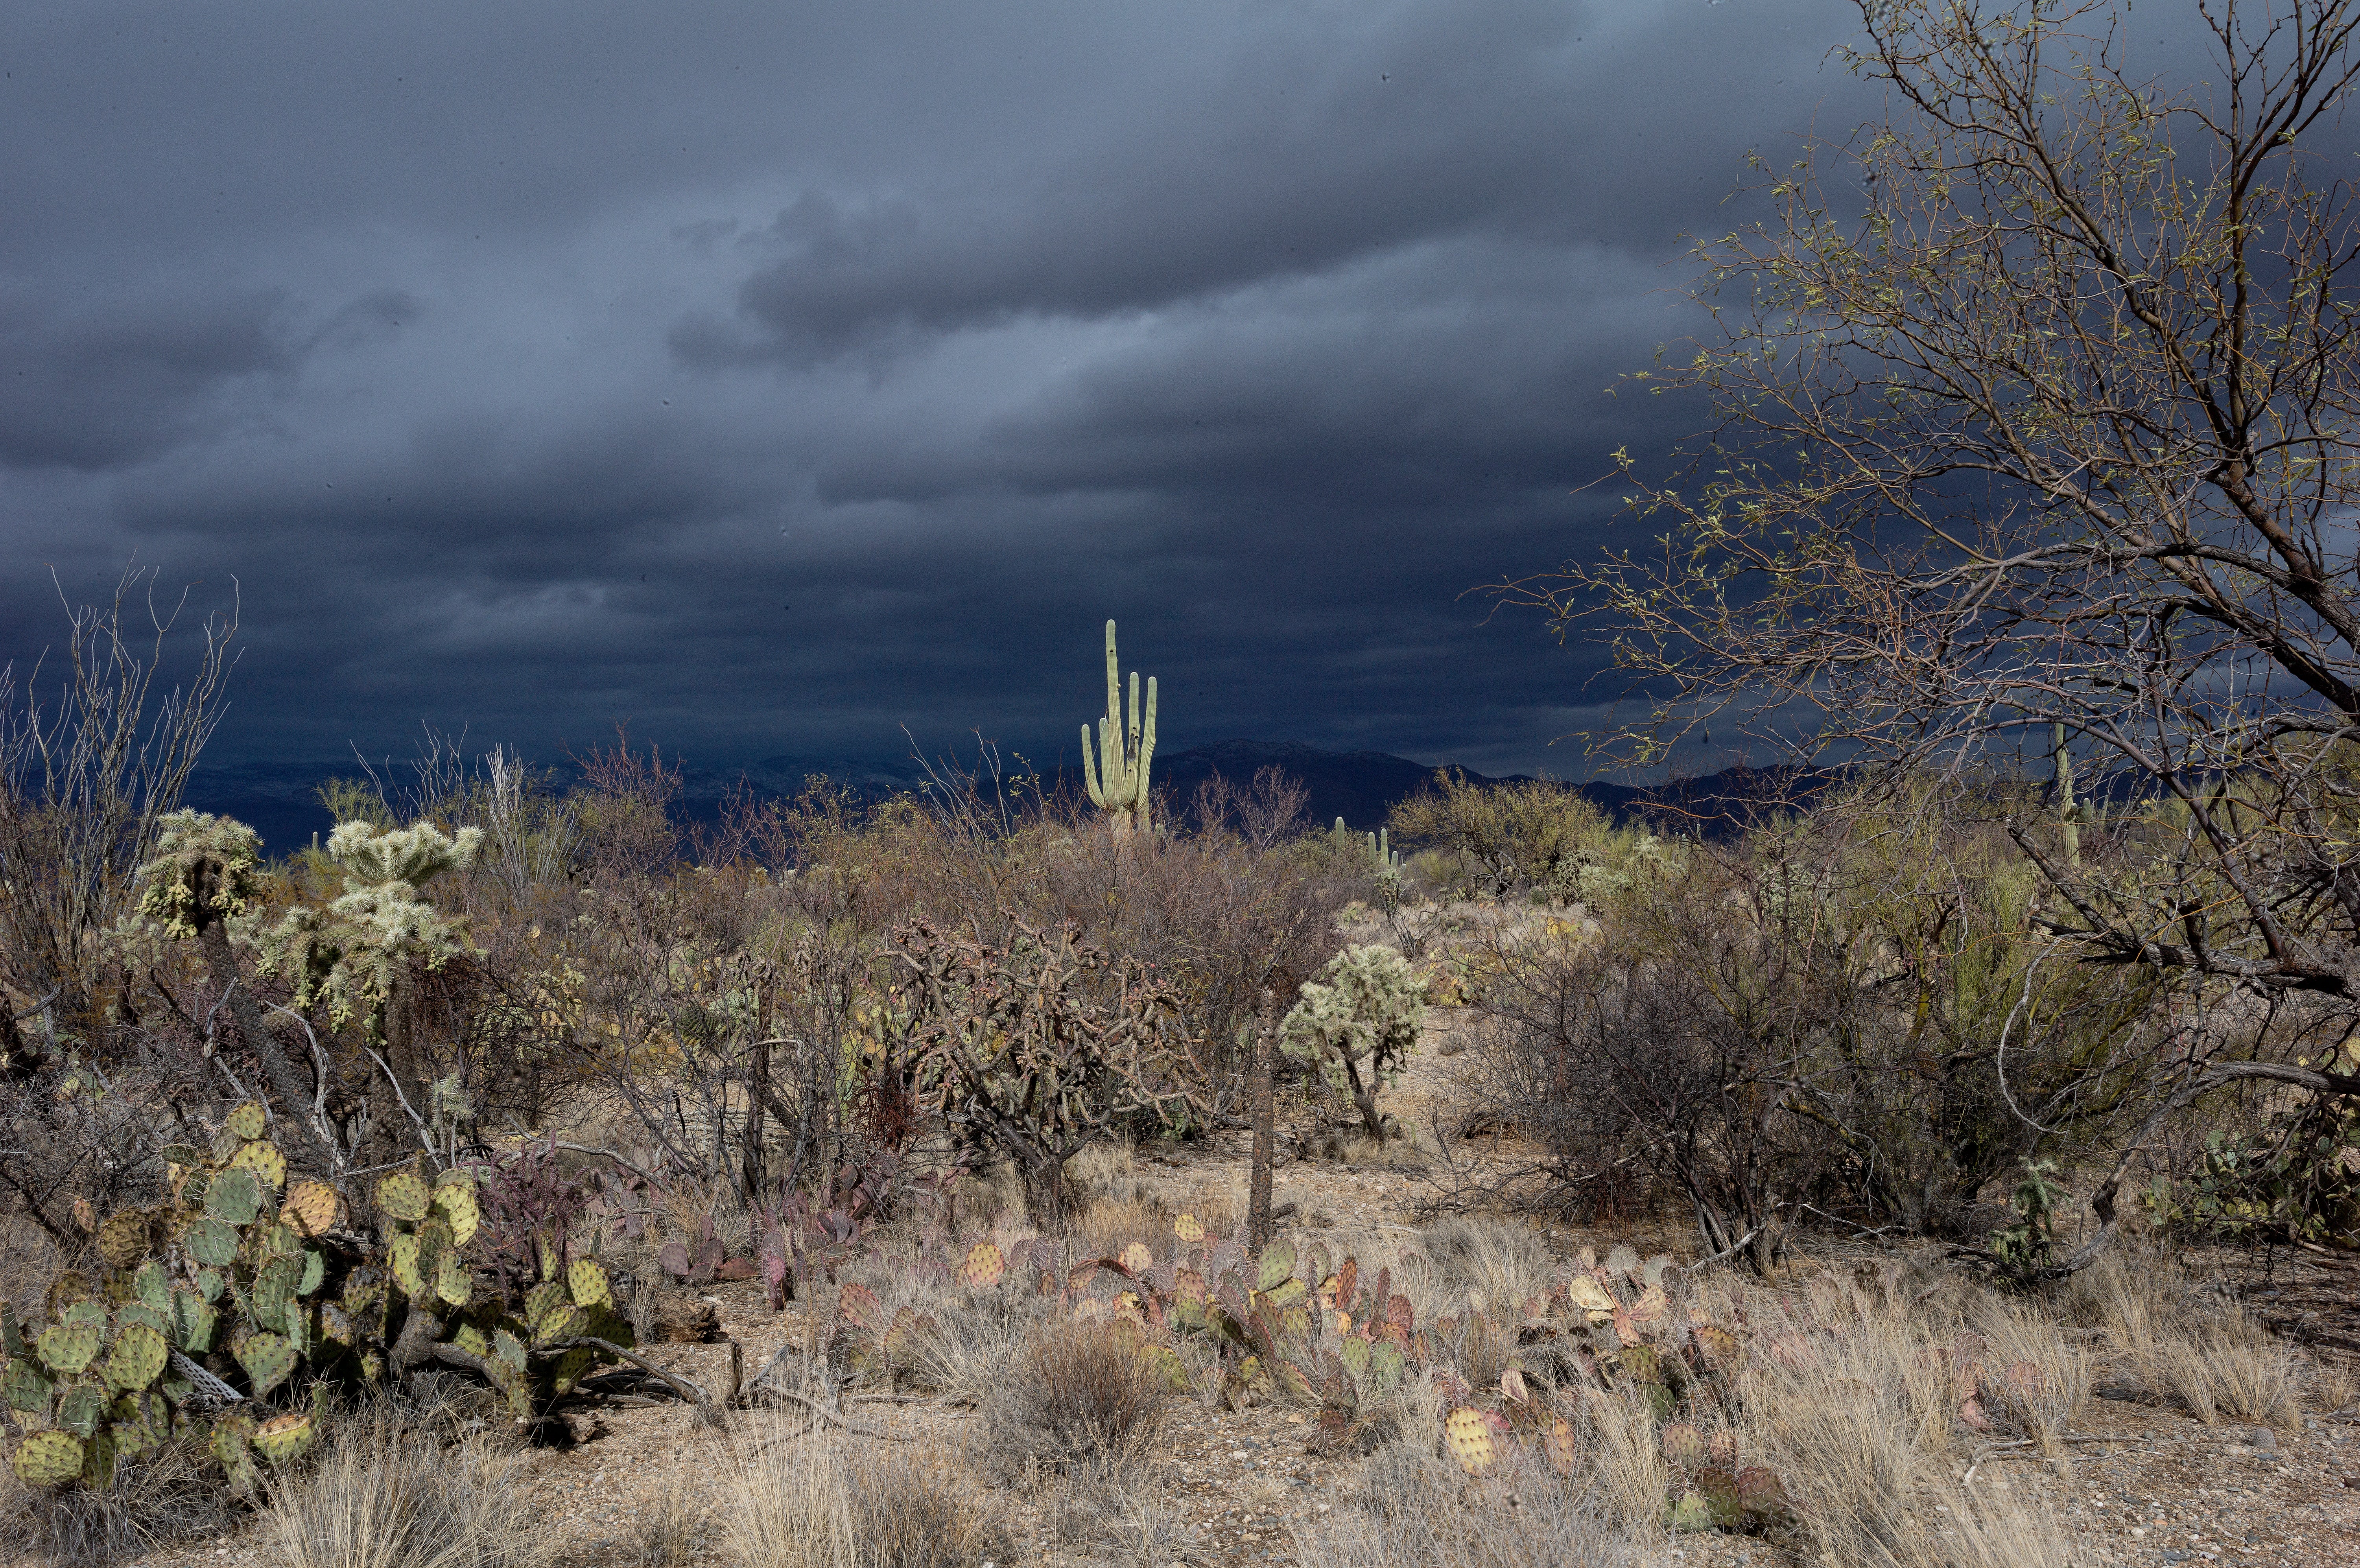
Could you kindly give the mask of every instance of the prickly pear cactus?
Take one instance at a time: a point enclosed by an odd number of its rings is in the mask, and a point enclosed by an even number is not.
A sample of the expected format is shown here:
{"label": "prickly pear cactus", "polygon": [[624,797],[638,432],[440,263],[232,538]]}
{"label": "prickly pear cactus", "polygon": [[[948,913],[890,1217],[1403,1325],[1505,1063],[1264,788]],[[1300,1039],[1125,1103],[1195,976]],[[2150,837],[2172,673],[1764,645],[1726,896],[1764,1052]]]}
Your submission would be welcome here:
{"label": "prickly pear cactus", "polygon": [[1502,1455],[1504,1433],[1499,1430],[1496,1418],[1484,1411],[1463,1406],[1449,1412],[1444,1422],[1444,1443],[1457,1461],[1469,1475],[1480,1475],[1496,1465]]}
{"label": "prickly pear cactus", "polygon": [[[0,1382],[10,1405],[39,1427],[18,1443],[11,1464],[28,1486],[105,1485],[119,1456],[142,1454],[219,1412],[235,1435],[245,1406],[288,1384],[314,1355],[313,1297],[329,1277],[329,1258],[277,1215],[277,1192],[287,1181],[285,1157],[267,1139],[268,1117],[258,1104],[234,1110],[209,1149],[180,1144],[165,1150],[169,1202],[155,1207],[122,1211],[95,1226],[106,1271],[94,1282],[60,1275],[48,1295],[49,1323],[22,1326],[0,1310],[0,1350],[7,1358]],[[252,1486],[251,1461],[224,1462],[232,1486]],[[243,1454],[238,1443],[219,1437],[215,1454]],[[335,1214],[334,1193],[325,1188],[327,1220]]]}
{"label": "prickly pear cactus", "polygon": [[604,1266],[592,1258],[562,1264],[556,1248],[543,1248],[546,1278],[520,1308],[480,1290],[463,1249],[481,1224],[473,1177],[453,1171],[431,1182],[413,1170],[388,1174],[372,1194],[388,1231],[378,1241],[337,1230],[345,1202],[324,1181],[290,1178],[258,1104],[235,1109],[208,1148],[177,1144],[165,1150],[169,1202],[91,1222],[106,1270],[94,1281],[68,1271],[52,1281],[40,1316],[23,1323],[0,1301],[0,1393],[27,1433],[9,1454],[16,1475],[30,1486],[107,1484],[118,1456],[145,1454],[178,1433],[202,1441],[234,1492],[254,1492],[264,1472],[299,1458],[313,1443],[315,1411],[292,1402],[308,1388],[315,1399],[331,1381],[370,1383],[434,1360],[470,1367],[486,1377],[525,1418],[612,1356],[585,1339],[627,1347],[633,1342]]}
{"label": "prickly pear cactus", "polygon": [[990,1289],[999,1285],[1005,1275],[1007,1267],[1006,1258],[1001,1248],[991,1241],[978,1242],[968,1252],[958,1271],[959,1282],[971,1289]]}

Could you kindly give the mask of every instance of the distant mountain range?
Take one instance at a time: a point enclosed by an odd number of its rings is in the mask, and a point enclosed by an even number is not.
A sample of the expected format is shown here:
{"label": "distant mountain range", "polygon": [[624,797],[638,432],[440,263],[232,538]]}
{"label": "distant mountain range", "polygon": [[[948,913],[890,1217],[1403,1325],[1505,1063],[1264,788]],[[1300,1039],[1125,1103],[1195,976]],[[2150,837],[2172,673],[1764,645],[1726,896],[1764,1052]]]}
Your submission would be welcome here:
{"label": "distant mountain range", "polygon": [[[1264,767],[1277,766],[1308,789],[1306,816],[1313,826],[1341,817],[1354,832],[1373,831],[1394,805],[1429,785],[1437,767],[1378,751],[1334,752],[1293,743],[1239,740],[1155,756],[1154,782],[1185,809],[1199,784],[1217,773],[1241,789]],[[1732,769],[1645,789],[1598,780],[1572,787],[1619,819],[1639,818],[1710,833],[1762,807],[1807,804],[1835,775],[1797,768]],[[256,828],[272,854],[289,854],[333,824],[317,799],[320,786],[331,779],[358,777],[360,767],[348,761],[246,764],[200,768],[191,779],[185,802],[200,810],[235,817]],[[743,787],[759,798],[790,798],[818,776],[872,799],[921,789],[928,783],[928,769],[915,759],[878,762],[781,757],[728,768],[683,767],[680,806],[690,820],[713,822],[728,796]],[[1078,768],[1051,770],[1048,787],[1080,790]],[[561,789],[579,776],[572,764],[546,769]],[[1520,775],[1501,779],[1461,768],[1473,782],[1535,781]],[[399,764],[387,784],[398,791],[411,781]]]}

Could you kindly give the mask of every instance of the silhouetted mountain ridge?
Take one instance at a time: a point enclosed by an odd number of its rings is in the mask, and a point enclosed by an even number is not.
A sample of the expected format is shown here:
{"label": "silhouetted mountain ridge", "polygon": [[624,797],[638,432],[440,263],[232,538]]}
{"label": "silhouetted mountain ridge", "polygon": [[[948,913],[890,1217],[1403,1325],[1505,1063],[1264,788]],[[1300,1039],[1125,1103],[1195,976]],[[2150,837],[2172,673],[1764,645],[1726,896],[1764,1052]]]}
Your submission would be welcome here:
{"label": "silhouetted mountain ridge", "polygon": [[[1373,750],[1337,752],[1292,742],[1234,739],[1157,755],[1153,768],[1156,785],[1184,811],[1198,785],[1217,773],[1241,789],[1264,767],[1277,766],[1306,786],[1306,822],[1315,827],[1342,817],[1355,833],[1381,826],[1393,804],[1426,789],[1438,766]],[[1643,788],[1601,779],[1570,786],[1622,821],[1640,816],[1662,825],[1714,833],[1758,808],[1806,804],[1836,775],[1830,771],[1790,768],[1735,769]],[[316,792],[330,779],[357,777],[360,767],[349,760],[254,763],[200,768],[185,797],[196,809],[235,817],[257,828],[271,854],[288,854],[333,825]],[[873,799],[924,789],[928,768],[916,759],[860,760],[781,756],[730,767],[683,766],[682,813],[693,821],[716,821],[727,798],[743,787],[760,799],[792,797],[816,776]],[[1080,792],[1077,766],[1043,769],[1047,788]],[[563,762],[545,768],[553,787],[563,789],[580,779],[579,768]],[[1473,782],[1537,781],[1523,775],[1493,776],[1461,768]],[[397,793],[410,782],[410,769],[398,764],[390,775],[377,768]]]}

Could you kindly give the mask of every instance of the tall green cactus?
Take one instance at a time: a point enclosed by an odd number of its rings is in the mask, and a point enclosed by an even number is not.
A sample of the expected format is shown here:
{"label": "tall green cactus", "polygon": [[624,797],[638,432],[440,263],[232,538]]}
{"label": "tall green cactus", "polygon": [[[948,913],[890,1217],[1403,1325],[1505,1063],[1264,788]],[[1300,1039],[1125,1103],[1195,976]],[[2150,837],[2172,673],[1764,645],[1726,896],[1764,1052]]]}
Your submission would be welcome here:
{"label": "tall green cactus", "polygon": [[2067,741],[2065,726],[2060,723],[2052,725],[2052,738],[2056,804],[2067,865],[2070,868],[2079,870],[2081,844],[2079,825],[2082,815],[2075,799],[2071,756]]}
{"label": "tall green cactus", "polygon": [[1124,713],[1114,619],[1108,620],[1105,630],[1107,713],[1098,723],[1098,759],[1093,758],[1090,725],[1081,729],[1086,786],[1092,802],[1109,813],[1117,833],[1151,831],[1150,765],[1156,737],[1156,681],[1147,679],[1143,719],[1141,705],[1140,675],[1134,670],[1130,677],[1128,719]]}

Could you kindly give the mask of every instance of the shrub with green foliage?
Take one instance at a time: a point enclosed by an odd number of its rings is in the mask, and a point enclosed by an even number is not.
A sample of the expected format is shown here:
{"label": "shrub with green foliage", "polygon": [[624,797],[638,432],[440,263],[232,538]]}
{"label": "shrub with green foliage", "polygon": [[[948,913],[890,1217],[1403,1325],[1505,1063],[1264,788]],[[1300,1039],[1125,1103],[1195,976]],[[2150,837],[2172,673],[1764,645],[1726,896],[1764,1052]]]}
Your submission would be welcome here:
{"label": "shrub with green foliage", "polygon": [[1388,820],[1392,838],[1407,846],[1444,851],[1455,859],[1460,891],[1497,898],[1526,891],[1556,903],[1597,896],[1584,879],[1612,869],[1640,834],[1618,833],[1601,812],[1576,790],[1547,781],[1478,784],[1455,770],[1437,770],[1428,790],[1394,805]]}

